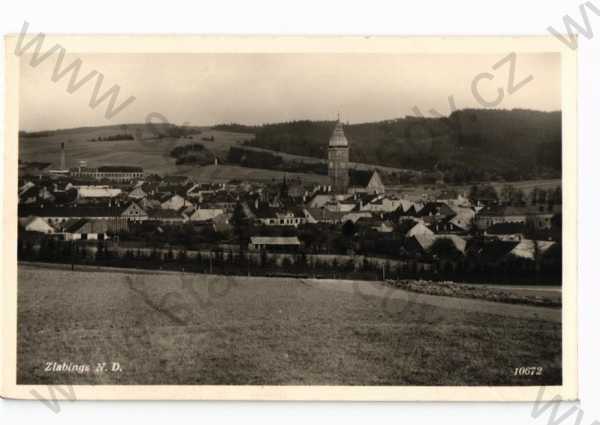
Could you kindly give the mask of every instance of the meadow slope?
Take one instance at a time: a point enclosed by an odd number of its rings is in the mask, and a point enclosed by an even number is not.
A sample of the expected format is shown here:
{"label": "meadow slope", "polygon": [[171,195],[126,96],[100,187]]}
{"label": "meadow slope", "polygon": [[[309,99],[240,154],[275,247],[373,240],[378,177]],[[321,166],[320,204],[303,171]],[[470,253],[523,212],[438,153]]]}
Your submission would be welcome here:
{"label": "meadow slope", "polygon": [[[338,290],[298,279],[268,278],[249,278],[171,273],[123,272],[111,270],[85,271],[19,265],[18,280],[18,384],[76,383],[81,384],[253,384],[288,385],[304,384],[345,385],[550,385],[561,383],[561,325],[550,321],[517,318],[411,302],[401,298],[372,296],[364,291]],[[119,362],[123,371],[81,374],[43,371],[47,361],[95,364],[99,362]],[[541,376],[514,376],[514,367],[537,366],[544,368]]]}
{"label": "meadow slope", "polygon": [[[142,125],[131,125],[129,126],[114,126],[59,130],[54,134],[42,137],[21,137],[19,141],[19,160],[30,162],[51,162],[51,168],[58,168],[60,163],[60,144],[65,142],[66,167],[76,167],[82,159],[90,166],[113,165],[134,165],[143,167],[146,173],[157,173],[163,175],[188,175],[200,182],[223,182],[234,178],[258,181],[280,180],[285,173],[278,171],[243,167],[234,165],[205,166],[185,165],[175,165],[175,159],[170,156],[171,150],[177,146],[194,143],[200,143],[220,158],[226,158],[230,147],[253,136],[246,134],[215,130],[207,128],[203,129],[201,134],[193,134],[190,139],[183,138],[179,139],[172,138],[156,139],[146,129],[142,139],[136,140],[108,141],[97,142],[91,140],[118,134],[136,134],[136,129]],[[321,183],[326,182],[326,176],[301,173],[286,173],[290,176],[297,176],[306,181]],[[203,138],[215,138],[211,141],[202,140]]]}

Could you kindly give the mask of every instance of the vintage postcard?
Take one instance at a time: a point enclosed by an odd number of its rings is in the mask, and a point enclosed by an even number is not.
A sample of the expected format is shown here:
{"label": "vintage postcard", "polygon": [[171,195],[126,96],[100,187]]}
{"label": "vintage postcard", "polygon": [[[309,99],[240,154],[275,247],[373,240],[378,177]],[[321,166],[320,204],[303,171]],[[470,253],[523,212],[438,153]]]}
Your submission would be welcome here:
{"label": "vintage postcard", "polygon": [[7,76],[2,311],[2,396],[12,398],[290,400],[528,400],[577,397],[576,266],[576,52],[552,37],[318,37],[61,36],[34,33],[25,25],[22,33],[6,37]]}

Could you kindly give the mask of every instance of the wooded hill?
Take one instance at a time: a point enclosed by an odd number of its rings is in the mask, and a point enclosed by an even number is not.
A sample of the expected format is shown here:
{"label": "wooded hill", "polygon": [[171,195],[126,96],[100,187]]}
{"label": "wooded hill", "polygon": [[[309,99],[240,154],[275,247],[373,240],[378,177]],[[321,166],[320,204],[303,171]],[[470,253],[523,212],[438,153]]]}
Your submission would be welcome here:
{"label": "wooded hill", "polygon": [[[467,109],[453,112],[449,117],[437,118],[408,117],[385,121],[346,125],[344,131],[350,143],[350,161],[402,168],[442,172],[446,181],[458,183],[477,180],[516,180],[559,177],[561,170],[561,112],[545,112],[519,109],[507,110],[492,110]],[[238,124],[218,125],[215,129],[252,133],[256,138],[243,142],[249,145],[297,155],[326,158],[328,141],[335,125],[334,121],[296,121],[258,126],[246,126]]]}

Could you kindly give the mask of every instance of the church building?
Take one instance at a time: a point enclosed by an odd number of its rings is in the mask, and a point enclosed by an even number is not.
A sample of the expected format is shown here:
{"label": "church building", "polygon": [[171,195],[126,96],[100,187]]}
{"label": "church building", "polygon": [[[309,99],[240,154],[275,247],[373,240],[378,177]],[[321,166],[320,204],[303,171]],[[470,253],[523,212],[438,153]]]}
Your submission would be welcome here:
{"label": "church building", "polygon": [[348,193],[349,181],[349,149],[348,142],[344,133],[342,123],[338,120],[332,135],[329,141],[328,152],[328,174],[333,194],[344,194]]}
{"label": "church building", "polygon": [[375,170],[371,171],[350,169],[349,162],[349,144],[344,132],[342,124],[339,117],[329,142],[328,151],[328,172],[332,193],[336,195],[343,195],[357,193],[382,194],[385,192],[385,187],[379,173]]}

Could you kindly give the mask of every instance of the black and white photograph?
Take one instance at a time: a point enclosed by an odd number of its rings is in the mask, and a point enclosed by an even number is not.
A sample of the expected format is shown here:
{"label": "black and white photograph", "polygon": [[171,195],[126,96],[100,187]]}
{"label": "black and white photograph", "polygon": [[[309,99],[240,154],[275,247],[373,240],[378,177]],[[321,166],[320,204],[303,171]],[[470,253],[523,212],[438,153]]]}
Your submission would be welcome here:
{"label": "black and white photograph", "polygon": [[573,221],[574,180],[566,178],[567,123],[565,70],[571,62],[559,48],[515,50],[519,43],[503,39],[477,40],[477,48],[433,48],[381,49],[375,40],[346,40],[338,50],[307,39],[308,49],[297,49],[297,40],[279,39],[273,49],[201,49],[197,51],[73,51],[60,39],[30,34],[12,38],[18,62],[15,94],[18,98],[15,177],[16,331],[16,385],[152,386],[285,387],[372,388],[433,387],[564,388],[573,382],[573,362],[566,367],[566,356],[576,348],[574,321],[566,322],[565,299],[574,296],[573,268],[565,274],[565,259],[574,240],[564,224]]}

